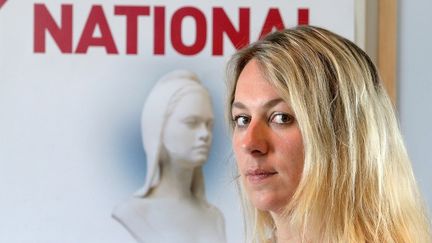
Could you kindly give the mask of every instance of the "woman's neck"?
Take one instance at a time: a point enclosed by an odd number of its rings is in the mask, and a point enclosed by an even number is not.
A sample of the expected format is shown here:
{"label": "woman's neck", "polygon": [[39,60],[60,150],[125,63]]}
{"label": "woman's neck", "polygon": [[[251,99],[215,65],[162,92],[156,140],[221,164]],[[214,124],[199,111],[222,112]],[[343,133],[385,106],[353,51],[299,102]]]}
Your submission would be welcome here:
{"label": "woman's neck", "polygon": [[286,216],[281,213],[273,213],[272,211],[271,215],[275,224],[276,229],[275,230],[276,243],[294,243],[301,242],[301,239],[300,234],[298,231],[294,230],[290,222],[289,217]]}

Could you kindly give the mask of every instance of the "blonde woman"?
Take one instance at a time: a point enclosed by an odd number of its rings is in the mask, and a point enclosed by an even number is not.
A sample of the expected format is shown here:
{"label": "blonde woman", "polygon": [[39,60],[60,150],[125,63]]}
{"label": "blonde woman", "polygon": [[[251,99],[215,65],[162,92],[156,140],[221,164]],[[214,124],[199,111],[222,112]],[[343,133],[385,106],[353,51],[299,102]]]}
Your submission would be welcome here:
{"label": "blonde woman", "polygon": [[384,89],[375,67],[367,55],[352,42],[329,31],[317,27],[303,26],[274,33],[235,54],[228,64],[228,101],[227,116],[232,128],[233,147],[239,174],[239,178],[246,214],[247,242],[303,242],[344,243],[377,242],[420,243],[431,242],[430,226],[405,147],[402,140],[392,105]]}

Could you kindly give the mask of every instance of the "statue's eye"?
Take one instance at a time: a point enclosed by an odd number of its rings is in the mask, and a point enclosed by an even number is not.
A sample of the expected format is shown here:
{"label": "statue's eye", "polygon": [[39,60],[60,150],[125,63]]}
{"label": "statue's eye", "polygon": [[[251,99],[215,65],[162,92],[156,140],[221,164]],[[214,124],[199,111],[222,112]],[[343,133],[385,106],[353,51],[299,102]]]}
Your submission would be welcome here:
{"label": "statue's eye", "polygon": [[187,126],[193,128],[198,126],[200,121],[198,119],[194,118],[187,118],[189,119],[185,119],[184,122]]}

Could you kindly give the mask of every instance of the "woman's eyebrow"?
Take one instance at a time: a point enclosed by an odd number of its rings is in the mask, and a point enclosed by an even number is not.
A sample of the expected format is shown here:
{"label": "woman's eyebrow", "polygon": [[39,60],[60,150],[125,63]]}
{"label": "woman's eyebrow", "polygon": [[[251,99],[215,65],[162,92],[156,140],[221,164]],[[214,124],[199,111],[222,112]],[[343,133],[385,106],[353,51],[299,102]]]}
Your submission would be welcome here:
{"label": "woman's eyebrow", "polygon": [[[262,106],[267,109],[273,107],[282,102],[284,102],[285,101],[281,98],[276,98],[265,102]],[[239,101],[234,101],[232,105],[233,108],[243,109],[247,109],[247,106],[241,102]]]}
{"label": "woman's eyebrow", "polygon": [[270,100],[263,104],[265,105],[262,105],[266,108],[270,108],[275,106],[280,103],[284,102],[285,101],[281,98],[277,98]]}
{"label": "woman's eyebrow", "polygon": [[234,101],[232,105],[233,108],[244,109],[246,109],[246,107],[243,103],[238,101]]}

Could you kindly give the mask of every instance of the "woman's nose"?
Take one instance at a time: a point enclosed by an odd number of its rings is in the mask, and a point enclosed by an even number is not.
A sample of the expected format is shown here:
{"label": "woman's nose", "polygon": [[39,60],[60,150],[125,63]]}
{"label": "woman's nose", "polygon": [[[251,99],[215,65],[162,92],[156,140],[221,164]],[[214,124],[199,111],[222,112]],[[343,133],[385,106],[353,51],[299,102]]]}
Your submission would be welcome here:
{"label": "woman's nose", "polygon": [[263,155],[267,153],[269,148],[268,139],[268,133],[267,128],[268,130],[267,124],[266,124],[262,122],[251,122],[246,129],[245,133],[243,135],[241,147],[248,153],[259,156],[259,155]]}

